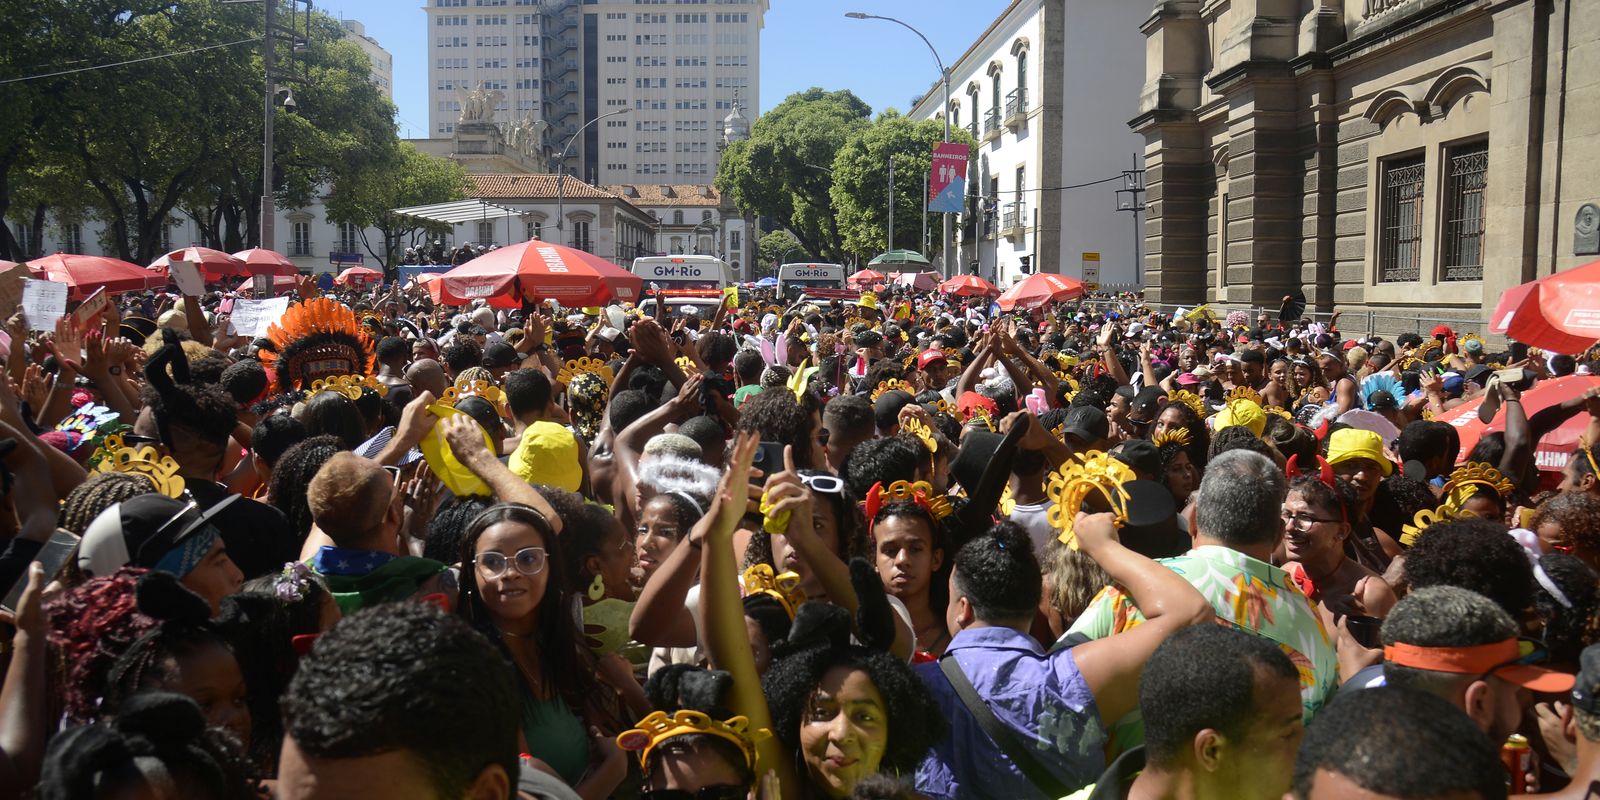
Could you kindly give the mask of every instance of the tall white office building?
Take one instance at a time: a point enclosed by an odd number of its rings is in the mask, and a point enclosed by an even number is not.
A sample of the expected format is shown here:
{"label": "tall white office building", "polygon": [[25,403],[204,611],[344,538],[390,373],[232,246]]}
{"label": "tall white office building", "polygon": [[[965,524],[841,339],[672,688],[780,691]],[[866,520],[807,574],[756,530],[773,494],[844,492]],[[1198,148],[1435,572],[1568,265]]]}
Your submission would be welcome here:
{"label": "tall white office building", "polygon": [[374,37],[367,35],[364,24],[356,20],[346,19],[341,20],[344,38],[357,44],[367,56],[372,65],[371,80],[383,93],[386,98],[393,101],[393,59],[391,54],[377,42]]}
{"label": "tall white office building", "polygon": [[722,122],[731,112],[736,100],[747,111],[759,108],[760,36],[769,0],[593,0],[583,6],[586,73],[585,120],[628,107],[629,113],[597,123],[586,135],[582,174],[596,177],[601,184],[635,183],[680,184],[711,183],[716,173]]}
{"label": "tall white office building", "polygon": [[[525,119],[542,122],[543,147],[549,158],[568,148],[564,168],[594,183],[710,183],[716,172],[721,125],[737,99],[747,115],[759,106],[759,36],[770,0],[427,0],[430,137],[451,137],[462,112],[461,91],[481,88],[496,93],[492,120],[504,127]],[[584,123],[625,107],[630,111],[583,129]]]}

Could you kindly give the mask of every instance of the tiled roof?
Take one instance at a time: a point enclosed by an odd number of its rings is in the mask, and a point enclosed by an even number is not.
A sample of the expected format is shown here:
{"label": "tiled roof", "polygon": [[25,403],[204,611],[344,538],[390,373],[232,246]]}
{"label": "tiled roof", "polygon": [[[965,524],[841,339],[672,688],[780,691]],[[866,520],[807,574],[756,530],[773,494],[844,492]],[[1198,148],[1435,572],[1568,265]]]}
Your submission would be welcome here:
{"label": "tiled roof", "polygon": [[634,205],[643,207],[660,206],[678,206],[715,207],[721,205],[722,196],[715,186],[704,184],[617,184],[603,186],[604,190],[626,199]]}
{"label": "tiled roof", "polygon": [[[486,199],[545,198],[553,199],[558,196],[558,175],[492,174],[468,174],[467,192],[472,197]],[[571,175],[565,177],[562,188],[568,199],[618,199],[617,195],[600,189]]]}

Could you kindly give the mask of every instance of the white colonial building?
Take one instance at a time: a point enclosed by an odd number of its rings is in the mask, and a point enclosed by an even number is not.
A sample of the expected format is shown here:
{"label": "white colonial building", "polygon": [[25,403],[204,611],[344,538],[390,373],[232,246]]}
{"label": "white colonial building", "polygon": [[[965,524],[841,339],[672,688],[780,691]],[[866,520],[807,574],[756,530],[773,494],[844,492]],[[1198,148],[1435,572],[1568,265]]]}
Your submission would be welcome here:
{"label": "white colonial building", "polygon": [[[1123,171],[1137,170],[1143,140],[1127,124],[1137,113],[1144,68],[1140,26],[1151,12],[1147,0],[1013,0],[950,68],[950,120],[952,127],[965,127],[978,142],[969,168],[968,210],[957,233],[960,270],[973,270],[1003,286],[1020,279],[1025,257],[1033,270],[1082,277],[1084,263],[1099,264],[1099,281],[1110,286],[1137,283],[1136,252],[1141,234],[1134,213],[1117,211]],[[936,84],[910,111],[914,119],[941,119],[942,89]]]}

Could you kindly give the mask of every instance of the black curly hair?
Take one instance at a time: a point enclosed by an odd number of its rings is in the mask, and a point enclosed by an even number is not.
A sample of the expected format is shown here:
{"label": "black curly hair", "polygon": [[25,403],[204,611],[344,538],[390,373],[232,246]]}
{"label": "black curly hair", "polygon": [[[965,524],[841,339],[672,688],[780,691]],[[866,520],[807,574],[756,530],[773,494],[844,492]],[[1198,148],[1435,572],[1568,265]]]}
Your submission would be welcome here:
{"label": "black curly hair", "polygon": [[908,774],[914,772],[930,748],[945,736],[946,722],[923,684],[903,661],[884,651],[850,642],[850,622],[848,612],[830,604],[809,602],[802,605],[785,652],[776,656],[762,683],[773,720],[776,737],[792,752],[800,752],[800,730],[814,695],[827,674],[836,667],[864,672],[885,700],[888,717],[888,742],[879,766],[880,771]]}
{"label": "black curly hair", "polygon": [[750,398],[741,406],[737,429],[741,432],[754,432],[761,436],[762,440],[776,442],[792,446],[795,465],[800,468],[815,468],[827,466],[811,463],[814,449],[810,440],[813,432],[811,415],[792,393],[784,391],[764,391]]}
{"label": "black curly hair", "polygon": [[314,524],[306,493],[312,478],[337,453],[348,449],[339,437],[329,434],[305,439],[286,450],[275,465],[268,487],[267,502],[283,513],[291,525],[298,542],[303,543]]}
{"label": "black curly hair", "polygon": [[1549,553],[1539,559],[1538,567],[1560,593],[1559,598],[1541,583],[1535,594],[1535,607],[1544,625],[1543,639],[1554,667],[1569,672],[1576,672],[1580,665],[1580,655],[1584,648],[1600,639],[1600,581],[1600,575],[1578,558],[1562,553]]}
{"label": "black curly hair", "polygon": [[1032,617],[1039,605],[1042,594],[1042,571],[1026,531],[1014,522],[1003,521],[994,525],[985,534],[966,543],[956,554],[953,576],[956,590],[966,596],[978,618],[986,623],[999,624]]}
{"label": "black curly hair", "polygon": [[1443,585],[1469,589],[1493,600],[1515,619],[1522,619],[1534,605],[1535,582],[1532,569],[1524,550],[1501,523],[1475,518],[1467,518],[1433,524],[1425,529],[1405,557],[1405,575],[1412,589]]}
{"label": "black curly hair", "polygon": [[850,453],[842,466],[843,477],[851,497],[858,501],[864,499],[874,484],[881,482],[886,486],[896,481],[914,481],[918,468],[927,463],[928,451],[913,438],[897,437],[863,441]]}

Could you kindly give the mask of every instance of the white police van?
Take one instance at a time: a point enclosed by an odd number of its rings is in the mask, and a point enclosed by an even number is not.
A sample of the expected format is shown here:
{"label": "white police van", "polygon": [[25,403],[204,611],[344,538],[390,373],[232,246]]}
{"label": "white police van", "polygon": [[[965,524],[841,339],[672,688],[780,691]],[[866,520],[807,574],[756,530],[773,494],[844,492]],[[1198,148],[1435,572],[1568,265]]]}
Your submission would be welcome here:
{"label": "white police van", "polygon": [[784,264],[780,266],[778,271],[779,291],[781,296],[792,299],[812,288],[833,289],[843,289],[845,285],[845,269],[842,265],[825,263],[807,263]]}

